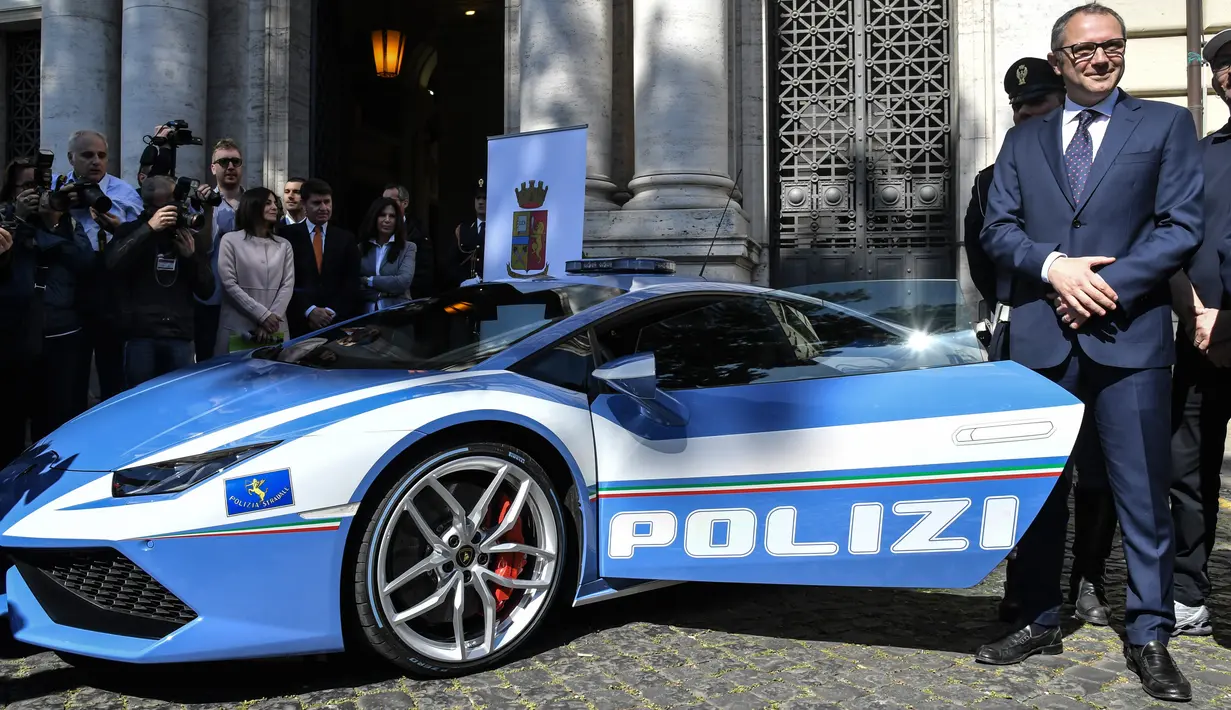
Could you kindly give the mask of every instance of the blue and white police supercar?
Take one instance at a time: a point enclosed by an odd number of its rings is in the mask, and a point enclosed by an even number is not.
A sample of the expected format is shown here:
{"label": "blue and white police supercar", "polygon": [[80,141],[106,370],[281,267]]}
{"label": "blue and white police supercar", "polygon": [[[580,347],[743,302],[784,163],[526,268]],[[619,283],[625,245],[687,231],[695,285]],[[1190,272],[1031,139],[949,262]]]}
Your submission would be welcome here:
{"label": "blue and white police supercar", "polygon": [[668,583],[691,581],[944,588],[976,585],[1006,556],[1038,511],[1072,450],[1083,414],[1080,402],[1044,378],[1011,362],[986,363],[967,326],[926,303],[889,304],[877,282],[791,292],[672,276],[669,261],[583,261],[565,276],[481,283],[349,321],[290,342],[208,362],[155,380],[101,404],[54,432],[0,472],[0,570],[6,568],[7,615],[16,640],[70,654],[144,664],[322,653],[368,646],[414,675],[455,675],[498,664],[538,629],[556,602],[581,605]]}

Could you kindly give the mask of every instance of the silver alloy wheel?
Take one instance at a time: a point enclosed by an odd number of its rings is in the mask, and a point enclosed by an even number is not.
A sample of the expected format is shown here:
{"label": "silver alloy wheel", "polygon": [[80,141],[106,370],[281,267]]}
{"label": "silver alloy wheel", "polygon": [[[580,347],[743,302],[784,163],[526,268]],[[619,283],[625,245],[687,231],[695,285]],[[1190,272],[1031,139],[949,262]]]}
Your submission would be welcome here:
{"label": "silver alloy wheel", "polygon": [[[522,468],[513,462],[486,455],[474,455],[451,461],[425,474],[413,487],[392,505],[393,514],[381,533],[375,568],[375,587],[384,616],[400,639],[417,652],[433,660],[456,663],[475,661],[499,651],[519,637],[542,610],[558,568],[560,532],[545,490]],[[407,515],[428,547],[428,554],[390,580],[390,559],[397,551],[396,524],[400,515]],[[445,604],[451,609],[452,639],[434,637],[412,627],[412,621]],[[445,530],[433,529],[415,503],[417,497],[429,488],[446,504],[450,520]],[[473,508],[467,511],[446,486],[462,476],[473,480],[476,474],[491,477]],[[395,597],[399,589],[425,575],[435,575],[436,589],[408,608]],[[492,569],[496,554],[521,553],[527,556],[525,566],[517,579],[501,576]],[[491,514],[502,512],[492,507],[501,493],[512,500],[502,520],[494,526],[484,527]],[[501,608],[488,584],[523,592]],[[502,541],[519,521],[535,545]],[[468,633],[464,628],[468,613],[482,610],[482,630]],[[478,599],[467,603],[467,589],[476,593]]]}

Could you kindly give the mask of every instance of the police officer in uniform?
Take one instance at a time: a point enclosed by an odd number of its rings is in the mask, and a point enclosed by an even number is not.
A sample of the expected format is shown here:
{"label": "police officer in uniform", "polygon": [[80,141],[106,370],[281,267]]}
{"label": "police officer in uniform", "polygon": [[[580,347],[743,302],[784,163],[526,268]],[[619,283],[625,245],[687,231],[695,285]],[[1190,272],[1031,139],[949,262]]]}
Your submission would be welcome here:
{"label": "police officer in uniform", "polygon": [[474,206],[476,217],[474,221],[458,225],[454,230],[454,240],[449,240],[442,254],[442,274],[444,282],[442,291],[455,288],[467,280],[483,277],[483,260],[486,232],[486,187],[484,179],[479,179],[474,190]]}
{"label": "police officer in uniform", "polygon": [[[998,281],[993,264],[980,245],[979,236],[983,227],[994,168],[993,163],[978,174],[965,218],[964,241],[971,278],[985,304],[992,310],[992,321],[990,329],[989,357],[993,360],[1008,359],[1008,344],[1007,329],[1010,280]],[[1011,65],[1004,78],[1004,87],[1013,110],[1014,125],[1035,117],[1044,115],[1064,104],[1065,88],[1062,77],[1056,73],[1045,59],[1028,57],[1019,60]]]}

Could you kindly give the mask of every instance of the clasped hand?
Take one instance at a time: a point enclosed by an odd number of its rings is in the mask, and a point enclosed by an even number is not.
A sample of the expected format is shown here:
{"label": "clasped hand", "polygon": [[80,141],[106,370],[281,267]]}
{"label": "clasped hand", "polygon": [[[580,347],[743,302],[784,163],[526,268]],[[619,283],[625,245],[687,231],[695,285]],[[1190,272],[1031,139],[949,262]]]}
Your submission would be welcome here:
{"label": "clasped hand", "polygon": [[1058,316],[1070,329],[1078,329],[1093,316],[1103,316],[1117,308],[1118,295],[1093,269],[1115,262],[1115,257],[1095,257],[1057,258],[1048,269],[1048,280],[1055,291],[1047,296],[1054,303]]}
{"label": "clasped hand", "polygon": [[1221,310],[1194,306],[1191,319],[1184,319],[1185,329],[1189,331],[1194,346],[1209,359],[1212,364],[1219,368],[1231,367],[1231,325],[1226,318],[1221,317]]}

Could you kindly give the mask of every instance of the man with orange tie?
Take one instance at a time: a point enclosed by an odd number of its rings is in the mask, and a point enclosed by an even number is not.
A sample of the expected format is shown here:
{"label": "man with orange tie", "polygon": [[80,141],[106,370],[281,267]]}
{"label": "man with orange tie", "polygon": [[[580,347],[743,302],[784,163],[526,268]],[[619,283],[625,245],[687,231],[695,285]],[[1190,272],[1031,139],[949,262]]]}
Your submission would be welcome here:
{"label": "man with orange tie", "polygon": [[295,288],[287,315],[292,337],[297,337],[345,320],[355,315],[360,277],[360,257],[354,235],[340,226],[329,223],[332,216],[332,190],[324,180],[310,179],[302,183],[300,194],[305,216],[304,221],[287,228],[283,234],[292,245],[295,261]]}

